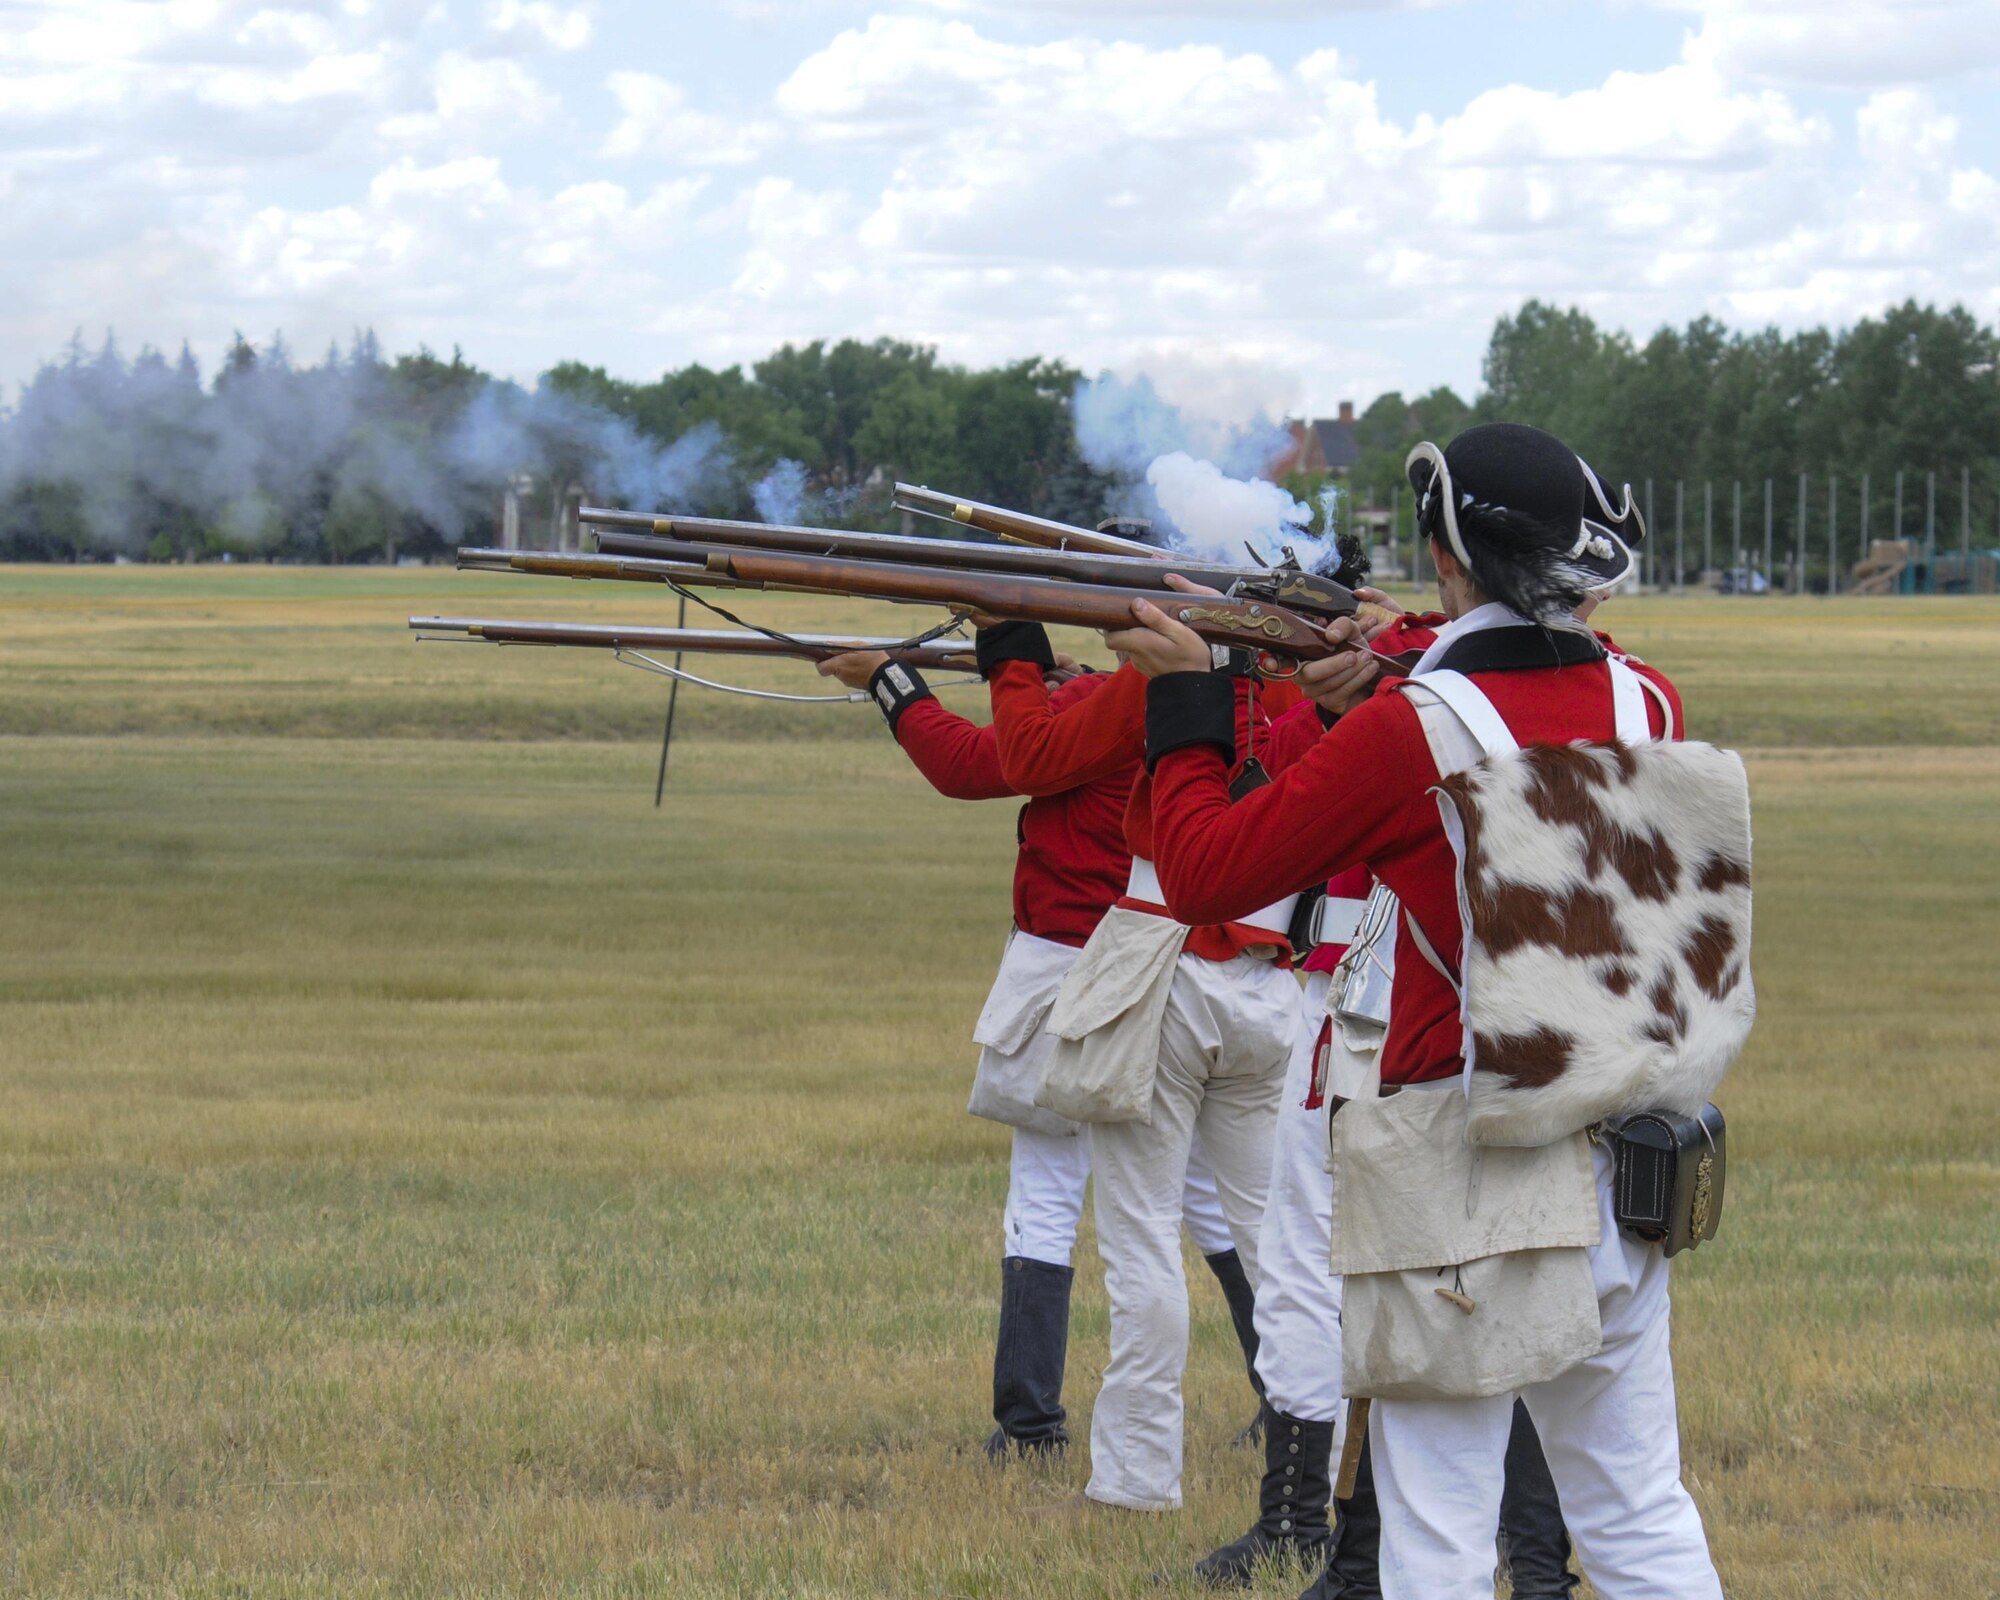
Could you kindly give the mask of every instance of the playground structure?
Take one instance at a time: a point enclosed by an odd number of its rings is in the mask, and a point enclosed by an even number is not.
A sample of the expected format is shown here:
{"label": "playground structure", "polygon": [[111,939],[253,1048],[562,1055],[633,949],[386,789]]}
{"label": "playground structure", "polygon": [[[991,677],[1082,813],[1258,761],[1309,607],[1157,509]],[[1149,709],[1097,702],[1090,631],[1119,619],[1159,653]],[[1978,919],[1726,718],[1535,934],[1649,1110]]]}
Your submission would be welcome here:
{"label": "playground structure", "polygon": [[2000,594],[2000,549],[1969,550],[1954,554],[1927,554],[1914,540],[1875,540],[1867,556],[1852,568],[1850,592],[1859,595],[1926,594]]}

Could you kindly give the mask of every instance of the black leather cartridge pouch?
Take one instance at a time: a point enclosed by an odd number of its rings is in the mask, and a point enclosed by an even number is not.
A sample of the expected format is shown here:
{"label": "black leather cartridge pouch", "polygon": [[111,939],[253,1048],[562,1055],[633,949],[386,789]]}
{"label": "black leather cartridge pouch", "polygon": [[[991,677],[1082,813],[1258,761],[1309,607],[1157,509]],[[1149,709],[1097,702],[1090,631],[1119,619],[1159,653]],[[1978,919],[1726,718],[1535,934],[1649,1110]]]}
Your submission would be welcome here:
{"label": "black leather cartridge pouch", "polygon": [[1321,910],[1326,900],[1326,885],[1322,883],[1298,895],[1288,932],[1288,940],[1295,959],[1302,962],[1321,942],[1318,936]]}
{"label": "black leather cartridge pouch", "polygon": [[1614,1157],[1614,1216],[1622,1231],[1645,1242],[1661,1244],[1668,1257],[1716,1236],[1724,1195],[1726,1160],[1725,1122],[1721,1111],[1711,1102],[1694,1117],[1659,1111],[1635,1113],[1605,1124]]}

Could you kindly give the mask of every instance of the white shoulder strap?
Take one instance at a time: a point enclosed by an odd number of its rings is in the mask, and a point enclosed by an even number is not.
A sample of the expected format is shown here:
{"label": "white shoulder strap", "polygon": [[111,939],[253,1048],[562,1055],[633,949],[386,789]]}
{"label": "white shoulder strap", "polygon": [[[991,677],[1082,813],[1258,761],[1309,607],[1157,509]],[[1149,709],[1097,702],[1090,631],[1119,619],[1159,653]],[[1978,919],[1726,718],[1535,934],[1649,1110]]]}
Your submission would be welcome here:
{"label": "white shoulder strap", "polygon": [[[1647,690],[1652,690],[1666,711],[1666,701],[1659,691],[1617,655],[1606,657],[1613,691],[1616,739],[1628,744],[1651,742],[1653,737],[1647,708]],[[1668,710],[1666,734],[1672,737],[1671,714]]]}
{"label": "white shoulder strap", "polygon": [[1487,758],[1492,759],[1518,751],[1519,744],[1487,696],[1463,674],[1448,669],[1425,672],[1410,681],[1417,686],[1427,690],[1452,711],[1480,746]]}

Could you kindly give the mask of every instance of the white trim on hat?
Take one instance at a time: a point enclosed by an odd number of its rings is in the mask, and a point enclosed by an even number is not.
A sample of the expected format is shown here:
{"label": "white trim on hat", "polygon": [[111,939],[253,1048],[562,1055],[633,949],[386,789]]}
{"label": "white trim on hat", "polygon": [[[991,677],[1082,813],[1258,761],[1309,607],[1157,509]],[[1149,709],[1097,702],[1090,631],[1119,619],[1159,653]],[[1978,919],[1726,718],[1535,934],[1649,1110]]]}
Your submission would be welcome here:
{"label": "white trim on hat", "polygon": [[[1604,520],[1621,528],[1630,523],[1636,522],[1639,532],[1638,541],[1627,541],[1620,535],[1614,535],[1629,551],[1632,543],[1643,542],[1649,531],[1636,503],[1630,483],[1623,485],[1623,507],[1614,507],[1605,491],[1602,481],[1592,467],[1579,456],[1578,461],[1586,483],[1602,511]],[[1602,552],[1599,558],[1607,560],[1612,552]]]}
{"label": "white trim on hat", "polygon": [[1470,571],[1472,562],[1459,530],[1456,512],[1456,492],[1443,451],[1433,443],[1425,440],[1413,447],[1406,458],[1404,472],[1407,481],[1413,465],[1421,459],[1433,463],[1434,470],[1430,485],[1425,489],[1417,507],[1417,519],[1419,528],[1431,494],[1442,492],[1443,519],[1449,543],[1459,561]]}

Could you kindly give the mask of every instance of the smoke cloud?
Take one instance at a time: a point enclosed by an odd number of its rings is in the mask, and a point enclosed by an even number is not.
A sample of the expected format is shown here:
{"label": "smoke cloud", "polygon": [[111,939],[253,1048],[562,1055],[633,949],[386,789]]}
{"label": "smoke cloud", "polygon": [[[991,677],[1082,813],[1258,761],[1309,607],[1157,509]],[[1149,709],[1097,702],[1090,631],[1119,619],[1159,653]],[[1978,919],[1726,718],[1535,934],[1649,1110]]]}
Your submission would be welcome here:
{"label": "smoke cloud", "polygon": [[1188,549],[1225,554],[1233,548],[1240,558],[1246,544],[1267,558],[1275,558],[1286,541],[1298,542],[1313,518],[1311,508],[1274,484],[1260,480],[1244,481],[1227,476],[1212,463],[1178,451],[1158,457],[1147,466],[1146,482]]}
{"label": "smoke cloud", "polygon": [[1265,561],[1279,560],[1288,544],[1310,565],[1332,553],[1331,504],[1325,528],[1312,532],[1313,508],[1258,476],[1292,444],[1286,428],[1261,415],[1240,425],[1190,418],[1161,398],[1146,377],[1126,380],[1107,375],[1078,384],[1071,403],[1078,448],[1087,465],[1115,480],[1108,507],[1116,514],[1146,517],[1168,546],[1222,562],[1242,563],[1247,546]]}
{"label": "smoke cloud", "polygon": [[546,504],[569,487],[636,505],[676,504],[731,509],[741,480],[721,429],[705,422],[664,445],[601,405],[545,384],[532,390],[430,357],[385,364],[370,335],[361,335],[345,355],[331,349],[318,367],[294,367],[280,338],[259,352],[240,344],[210,388],[186,349],[175,363],[148,349],[128,365],[110,340],[94,356],[73,345],[66,360],[42,367],[0,425],[0,535],[78,545],[98,554],[139,554],[157,531],[193,548],[209,538],[246,553],[316,551],[338,557],[398,542],[455,544],[488,531],[507,483],[526,474]]}

